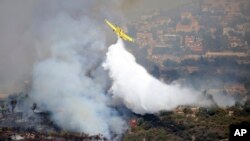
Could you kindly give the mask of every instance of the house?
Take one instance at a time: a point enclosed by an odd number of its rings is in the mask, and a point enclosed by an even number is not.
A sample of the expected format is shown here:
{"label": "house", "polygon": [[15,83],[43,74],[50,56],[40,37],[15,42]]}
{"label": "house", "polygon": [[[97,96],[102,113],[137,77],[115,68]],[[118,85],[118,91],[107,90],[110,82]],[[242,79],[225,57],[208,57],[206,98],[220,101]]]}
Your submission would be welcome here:
{"label": "house", "polygon": [[200,30],[200,26],[199,23],[193,15],[189,12],[184,12],[183,14],[182,12],[181,18],[182,20],[186,19],[190,20],[190,23],[186,24],[184,24],[180,22],[177,23],[176,28],[176,32],[191,32],[193,31],[198,32]]}

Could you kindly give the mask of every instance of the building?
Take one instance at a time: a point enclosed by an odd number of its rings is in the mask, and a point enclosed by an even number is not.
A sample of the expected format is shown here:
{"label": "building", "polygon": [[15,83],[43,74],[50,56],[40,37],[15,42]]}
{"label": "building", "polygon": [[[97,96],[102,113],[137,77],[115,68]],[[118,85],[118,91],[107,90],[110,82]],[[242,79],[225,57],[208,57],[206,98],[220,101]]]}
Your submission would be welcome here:
{"label": "building", "polygon": [[181,19],[182,20],[186,19],[190,20],[190,23],[186,24],[179,22],[177,23],[176,28],[176,32],[194,32],[192,31],[198,32],[200,30],[200,26],[199,23],[193,15],[189,12],[184,12],[183,14],[182,12]]}
{"label": "building", "polygon": [[247,57],[248,55],[244,52],[234,52],[226,51],[224,52],[205,52],[207,53],[203,56],[207,58],[224,57]]}

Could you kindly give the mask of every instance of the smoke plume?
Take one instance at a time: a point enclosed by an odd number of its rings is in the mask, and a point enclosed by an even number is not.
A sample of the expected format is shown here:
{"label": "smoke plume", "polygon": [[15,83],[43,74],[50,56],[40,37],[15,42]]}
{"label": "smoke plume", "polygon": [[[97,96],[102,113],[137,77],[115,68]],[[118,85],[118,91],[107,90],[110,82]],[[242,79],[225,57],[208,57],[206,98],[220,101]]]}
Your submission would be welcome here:
{"label": "smoke plume", "polygon": [[[130,19],[134,19],[149,9],[159,9],[158,6],[164,6],[164,9],[172,6],[171,0],[157,0],[157,2],[149,0],[111,0],[107,1],[97,0],[93,0],[89,1],[85,0],[76,0],[72,1],[64,0],[44,0],[40,1],[36,0],[24,0],[20,1],[6,0],[1,0],[0,3],[0,66],[0,93],[8,95],[8,94],[21,92],[24,87],[24,81],[30,81],[33,65],[42,58],[47,58],[47,53],[51,51],[45,45],[37,46],[37,41],[39,41],[41,34],[46,34],[46,32],[38,33],[37,31],[43,23],[56,17],[57,15],[62,13],[67,14],[77,19],[78,17],[87,16],[99,23],[98,27],[104,27],[103,19],[108,19],[120,25]],[[113,35],[109,29],[105,27],[106,32],[109,33],[107,37],[111,36],[113,40]]]}
{"label": "smoke plume", "polygon": [[136,63],[135,57],[130,53],[125,50],[123,42],[121,39],[118,39],[117,43],[110,46],[107,55],[106,53],[107,58],[105,63],[103,64],[104,68],[108,70],[110,76],[113,81],[112,86],[110,90],[113,95],[112,96],[115,101],[119,101],[123,103],[130,109],[134,112],[141,114],[150,113],[154,113],[158,112],[162,110],[171,110],[175,108],[180,105],[189,105],[208,106],[212,104],[212,101],[208,99],[203,95],[199,92],[193,89],[185,87],[181,87],[180,85],[176,84],[167,85],[153,77],[140,65]]}
{"label": "smoke plume", "polygon": [[[32,97],[37,103],[42,110],[47,110],[52,112],[52,120],[64,129],[74,131],[83,132],[92,135],[101,134],[109,138],[110,133],[122,134],[126,127],[125,122],[114,109],[109,106],[109,97],[105,95],[103,84],[98,79],[94,79],[89,76],[89,73],[94,73],[95,70],[91,70],[96,63],[102,58],[102,50],[105,48],[101,30],[97,28],[93,21],[85,17],[75,20],[69,16],[65,15],[59,15],[59,16],[47,22],[42,30],[47,33],[45,38],[46,44],[51,48],[51,56],[35,65],[33,73],[33,87],[31,95]],[[99,70],[101,74],[96,74],[95,77],[105,75],[104,71]]]}

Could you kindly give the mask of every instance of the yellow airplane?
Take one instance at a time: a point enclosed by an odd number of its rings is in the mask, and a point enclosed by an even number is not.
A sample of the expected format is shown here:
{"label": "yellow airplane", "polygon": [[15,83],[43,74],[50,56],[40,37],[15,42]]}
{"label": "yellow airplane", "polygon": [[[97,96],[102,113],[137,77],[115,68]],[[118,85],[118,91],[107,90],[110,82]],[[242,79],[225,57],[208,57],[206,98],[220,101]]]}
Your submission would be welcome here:
{"label": "yellow airplane", "polygon": [[106,24],[121,38],[124,40],[132,42],[134,42],[134,39],[128,35],[119,27],[113,24],[107,20],[105,19]]}

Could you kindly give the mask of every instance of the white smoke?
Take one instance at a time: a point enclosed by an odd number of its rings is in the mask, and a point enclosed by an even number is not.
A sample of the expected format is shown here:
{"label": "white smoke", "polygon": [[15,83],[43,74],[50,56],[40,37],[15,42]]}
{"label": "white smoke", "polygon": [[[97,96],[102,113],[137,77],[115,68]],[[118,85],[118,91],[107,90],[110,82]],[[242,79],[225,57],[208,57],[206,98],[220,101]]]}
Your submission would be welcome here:
{"label": "white smoke", "polygon": [[113,99],[117,101],[121,101],[130,109],[134,112],[140,114],[151,113],[155,113],[161,110],[171,110],[175,108],[179,105],[193,105],[206,106],[211,105],[211,101],[207,100],[201,96],[199,92],[194,90],[190,88],[183,88],[177,84],[167,85],[153,77],[140,65],[136,63],[135,57],[132,54],[125,50],[123,42],[121,39],[118,39],[117,43],[110,46],[107,55],[106,53],[107,58],[105,63],[103,64],[104,68],[108,70],[111,78],[113,82],[111,89]]}
{"label": "white smoke", "polygon": [[[31,96],[42,110],[47,110],[51,112],[53,121],[62,128],[68,130],[82,132],[92,135],[101,134],[107,137],[110,137],[110,133],[122,134],[126,128],[125,122],[114,109],[109,106],[109,101],[110,99],[104,92],[103,84],[99,83],[98,79],[92,79],[88,74],[96,63],[102,59],[102,53],[105,48],[103,38],[103,34],[94,23],[94,22],[85,17],[76,20],[69,16],[62,14],[44,24],[43,28],[40,29],[44,34],[43,40],[41,40],[40,45],[50,49],[51,55],[50,57],[36,64],[33,73],[33,86]],[[99,75],[105,75],[104,69]],[[94,77],[98,77],[97,73]]]}

